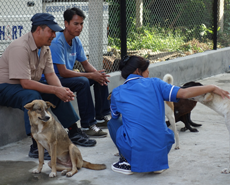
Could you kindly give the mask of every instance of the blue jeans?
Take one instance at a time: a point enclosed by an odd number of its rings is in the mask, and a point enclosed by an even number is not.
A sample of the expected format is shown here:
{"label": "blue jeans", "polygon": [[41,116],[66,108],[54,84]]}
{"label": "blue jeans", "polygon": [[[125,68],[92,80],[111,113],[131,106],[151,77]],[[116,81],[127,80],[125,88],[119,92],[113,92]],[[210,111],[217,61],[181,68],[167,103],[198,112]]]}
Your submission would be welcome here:
{"label": "blue jeans", "polygon": [[109,122],[108,121],[107,125],[111,138],[116,146],[120,154],[119,148],[117,147],[116,140],[116,135],[117,131],[122,124],[123,126],[122,119],[120,116],[118,119],[111,118]]}
{"label": "blue jeans", "polygon": [[[79,111],[80,116],[81,120],[81,127],[83,128],[87,128],[92,125],[97,123],[96,122],[95,118],[96,116],[96,119],[102,119],[106,114],[107,116],[110,112],[110,105],[108,99],[107,101],[108,93],[108,87],[106,86],[101,86],[100,84],[93,80],[91,80],[85,77],[80,77],[64,78],[60,77],[59,79],[64,87],[68,87],[71,91],[76,92]],[[91,93],[90,88],[93,84],[94,91],[95,103],[95,109]]]}
{"label": "blue jeans", "polygon": [[68,128],[79,120],[79,118],[75,111],[70,102],[65,103],[55,95],[54,94],[50,94],[40,93],[34,90],[23,89],[21,85],[19,84],[11,84],[3,83],[5,84],[0,84],[0,105],[14,108],[18,108],[24,111],[24,117],[26,133],[28,136],[31,132],[29,119],[27,111],[24,107],[26,104],[31,102],[36,99],[43,99],[44,101],[48,101],[55,105],[57,107],[55,108],[51,108],[52,112],[56,115],[58,119],[65,128]]}

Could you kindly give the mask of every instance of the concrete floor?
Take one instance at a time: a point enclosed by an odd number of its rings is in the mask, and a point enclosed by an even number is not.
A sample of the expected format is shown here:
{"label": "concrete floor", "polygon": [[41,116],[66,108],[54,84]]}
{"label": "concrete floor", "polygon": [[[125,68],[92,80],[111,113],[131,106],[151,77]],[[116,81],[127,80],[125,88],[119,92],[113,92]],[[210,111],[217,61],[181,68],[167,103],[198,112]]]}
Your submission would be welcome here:
{"label": "concrete floor", "polygon": [[[0,148],[0,185],[32,185],[39,184],[50,185],[54,184],[83,185],[126,185],[130,184],[141,185],[148,185],[152,184],[159,185],[223,185],[230,184],[230,174],[221,174],[221,169],[228,167],[229,159],[229,135],[226,127],[224,123],[224,118],[212,110],[199,103],[192,112],[192,120],[203,125],[198,128],[199,132],[193,133],[189,131],[181,132],[180,129],[185,125],[181,122],[177,122],[177,128],[179,132],[180,146],[179,150],[172,149],[168,155],[170,168],[161,174],[145,173],[135,173],[132,175],[124,175],[112,171],[110,167],[112,163],[118,161],[118,157],[114,155],[117,151],[110,137],[96,139],[98,144],[94,147],[79,147],[84,159],[94,163],[106,163],[107,169],[100,171],[95,171],[83,168],[76,174],[70,178],[63,176],[58,172],[56,178],[49,178],[50,169],[46,160],[41,174],[32,174],[31,172],[38,164],[38,159],[32,159],[27,156],[31,142],[30,138],[25,139],[5,146]],[[230,74],[226,73],[200,80],[204,85],[209,84],[214,84],[219,86],[230,92]]]}

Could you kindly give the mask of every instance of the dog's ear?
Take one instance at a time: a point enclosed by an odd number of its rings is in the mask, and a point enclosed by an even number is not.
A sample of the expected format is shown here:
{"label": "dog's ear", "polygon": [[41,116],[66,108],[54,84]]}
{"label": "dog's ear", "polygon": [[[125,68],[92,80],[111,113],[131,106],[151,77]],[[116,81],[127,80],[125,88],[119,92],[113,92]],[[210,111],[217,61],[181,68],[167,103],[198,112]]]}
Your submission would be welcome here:
{"label": "dog's ear", "polygon": [[23,107],[26,108],[27,110],[31,110],[33,108],[34,102],[32,102],[27,104]]}
{"label": "dog's ear", "polygon": [[108,98],[107,96],[107,100],[111,100],[112,91],[111,93],[110,91]]}
{"label": "dog's ear", "polygon": [[207,102],[212,100],[213,98],[213,94],[212,93],[208,93],[204,95],[204,101]]}
{"label": "dog's ear", "polygon": [[57,107],[48,101],[45,101],[49,109],[49,107],[52,107],[54,108]]}

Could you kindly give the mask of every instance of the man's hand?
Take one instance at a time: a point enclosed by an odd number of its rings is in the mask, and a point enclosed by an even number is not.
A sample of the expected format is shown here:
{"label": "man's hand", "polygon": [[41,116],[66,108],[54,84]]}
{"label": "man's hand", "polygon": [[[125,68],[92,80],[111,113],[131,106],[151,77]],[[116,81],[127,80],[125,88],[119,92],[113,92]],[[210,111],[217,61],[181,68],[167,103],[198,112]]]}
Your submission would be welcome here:
{"label": "man's hand", "polygon": [[74,100],[75,95],[74,94],[69,88],[63,87],[56,87],[55,91],[55,95],[62,100],[62,101],[67,102]]}
{"label": "man's hand", "polygon": [[110,77],[110,75],[107,75],[104,71],[106,70],[102,69],[104,70],[100,70],[92,72],[91,71],[92,76],[91,80],[92,79],[99,83],[99,84],[103,86],[103,85],[107,85],[107,82],[110,82],[107,77]]}

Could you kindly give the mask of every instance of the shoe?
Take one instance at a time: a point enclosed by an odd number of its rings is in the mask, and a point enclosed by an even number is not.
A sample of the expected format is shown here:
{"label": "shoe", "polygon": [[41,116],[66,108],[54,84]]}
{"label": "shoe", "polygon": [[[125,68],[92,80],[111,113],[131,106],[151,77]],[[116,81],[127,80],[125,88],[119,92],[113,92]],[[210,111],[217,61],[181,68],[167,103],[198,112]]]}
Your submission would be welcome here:
{"label": "shoe", "polygon": [[107,136],[107,133],[103,131],[95,125],[93,125],[88,128],[83,130],[83,132],[89,136],[94,137],[102,137],[100,138],[105,137]]}
{"label": "shoe", "polygon": [[96,125],[99,127],[107,127],[107,122],[112,118],[110,117],[112,116],[109,115],[105,116],[101,119],[96,119],[97,123]]}
{"label": "shoe", "polygon": [[155,171],[152,173],[159,174],[160,174],[166,170],[166,169],[163,170]]}
{"label": "shoe", "polygon": [[130,165],[125,158],[120,158],[120,159],[117,163],[113,163],[111,166],[112,170],[116,172],[128,175],[133,174],[132,170],[131,172],[131,167]]}
{"label": "shoe", "polygon": [[[32,145],[31,144],[30,149],[28,156],[32,158],[38,158],[38,150],[37,146],[36,148]],[[47,150],[45,148],[44,153],[44,160],[51,160],[51,158]]]}
{"label": "shoe", "polygon": [[88,147],[95,146],[96,144],[96,140],[92,139],[89,139],[87,135],[80,130],[82,129],[78,129],[76,133],[74,134],[68,134],[71,141],[76,145],[78,145]]}

